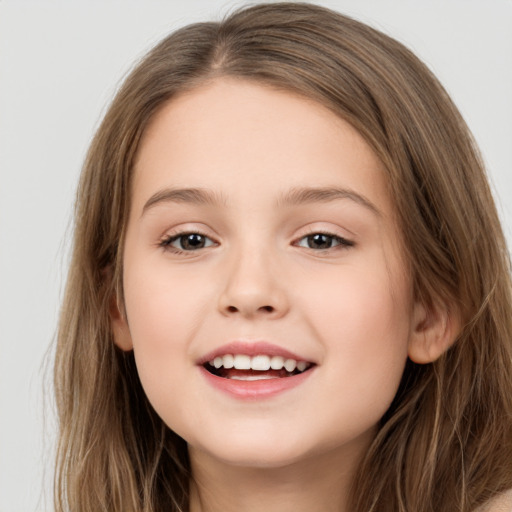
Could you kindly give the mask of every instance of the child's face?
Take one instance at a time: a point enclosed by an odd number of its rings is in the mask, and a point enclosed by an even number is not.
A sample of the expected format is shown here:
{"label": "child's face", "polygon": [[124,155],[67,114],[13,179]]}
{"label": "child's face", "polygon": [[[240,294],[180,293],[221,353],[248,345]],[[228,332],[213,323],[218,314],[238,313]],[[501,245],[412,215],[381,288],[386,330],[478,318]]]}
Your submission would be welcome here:
{"label": "child's face", "polygon": [[[279,466],[327,452],[343,457],[363,450],[396,393],[415,328],[411,284],[402,256],[400,237],[386,189],[384,167],[357,132],[322,106],[294,95],[243,81],[220,79],[173,100],[158,113],[143,138],[135,169],[131,209],[124,252],[124,289],[127,325],[119,317],[113,321],[117,344],[125,349],[134,348],[138,371],[147,396],[162,419],[189,443],[192,456],[199,453],[229,463],[260,466]],[[277,356],[284,350],[312,366],[299,375],[287,376],[286,370],[268,372],[221,369],[215,377],[202,364],[216,356],[239,354],[238,365],[250,359],[243,355]],[[268,366],[268,357],[253,362]],[[248,382],[248,377],[274,377]],[[272,346],[255,347],[260,341]]]}

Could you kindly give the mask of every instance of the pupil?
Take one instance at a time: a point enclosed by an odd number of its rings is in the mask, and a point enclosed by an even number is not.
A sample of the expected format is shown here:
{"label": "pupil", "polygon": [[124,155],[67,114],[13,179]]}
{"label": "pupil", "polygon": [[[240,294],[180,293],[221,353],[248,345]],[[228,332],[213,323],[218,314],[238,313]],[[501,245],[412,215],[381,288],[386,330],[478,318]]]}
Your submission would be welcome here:
{"label": "pupil", "polygon": [[183,236],[181,240],[181,244],[184,249],[195,249],[202,248],[205,242],[203,236],[199,234],[190,234]]}
{"label": "pupil", "polygon": [[311,248],[325,249],[331,247],[332,237],[324,234],[315,234],[308,237],[308,243]]}

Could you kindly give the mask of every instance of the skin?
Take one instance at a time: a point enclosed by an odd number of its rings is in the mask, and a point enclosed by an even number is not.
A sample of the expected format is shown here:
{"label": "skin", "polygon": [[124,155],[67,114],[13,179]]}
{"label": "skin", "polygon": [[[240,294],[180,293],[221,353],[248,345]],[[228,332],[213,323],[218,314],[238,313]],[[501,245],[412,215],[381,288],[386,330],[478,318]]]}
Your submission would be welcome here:
{"label": "skin", "polygon": [[[393,204],[387,193],[384,166],[355,129],[319,104],[296,95],[245,81],[223,78],[205,84],[168,102],[157,114],[143,137],[135,167],[131,206],[124,251],[124,312],[112,311],[115,341],[122,349],[134,351],[140,377],[147,396],[162,419],[188,442],[193,475],[190,511],[346,511],[347,493],[355,468],[373,436],[378,422],[396,393],[407,357],[425,361],[434,359],[447,345],[446,317],[429,313],[413,300],[411,282],[402,253],[400,233],[393,215]],[[292,351],[317,364],[309,378],[295,388],[261,400],[239,400],[210,386],[201,373],[196,361],[224,343],[241,339],[245,341],[264,340]],[[336,187],[350,192],[346,197],[293,204],[281,200],[293,187]],[[207,189],[218,200],[201,203],[162,198],[168,188]],[[207,237],[205,248],[185,251],[173,236],[196,231]],[[349,246],[332,239],[332,247],[322,250],[310,244],[311,233],[327,233],[350,241]]]}

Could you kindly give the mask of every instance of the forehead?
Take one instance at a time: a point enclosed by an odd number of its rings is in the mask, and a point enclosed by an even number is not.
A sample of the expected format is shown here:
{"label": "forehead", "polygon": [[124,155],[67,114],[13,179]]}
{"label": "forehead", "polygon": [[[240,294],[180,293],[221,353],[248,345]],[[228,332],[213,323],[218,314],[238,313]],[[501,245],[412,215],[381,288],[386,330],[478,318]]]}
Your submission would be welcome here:
{"label": "forehead", "polygon": [[272,194],[284,194],[289,187],[318,187],[341,186],[369,196],[385,211],[389,209],[384,166],[363,138],[352,126],[319,103],[293,93],[238,79],[222,78],[208,83],[172,99],[159,110],[145,132],[137,155],[133,188],[134,198],[152,195],[157,188],[173,186],[180,188],[201,187],[210,188],[229,199],[236,196],[242,201],[252,201],[257,191]]}

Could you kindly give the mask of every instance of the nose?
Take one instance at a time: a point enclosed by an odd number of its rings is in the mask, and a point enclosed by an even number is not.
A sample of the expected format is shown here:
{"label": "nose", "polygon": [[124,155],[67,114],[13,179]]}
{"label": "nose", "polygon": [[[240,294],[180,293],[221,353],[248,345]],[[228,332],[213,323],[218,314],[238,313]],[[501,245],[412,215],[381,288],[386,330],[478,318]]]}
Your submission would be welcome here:
{"label": "nose", "polygon": [[285,291],[286,285],[282,278],[282,274],[276,264],[269,255],[262,254],[264,251],[248,251],[243,255],[236,255],[227,267],[223,287],[219,297],[219,309],[222,314],[228,316],[239,316],[247,318],[279,318],[286,314],[289,308],[288,297]]}

